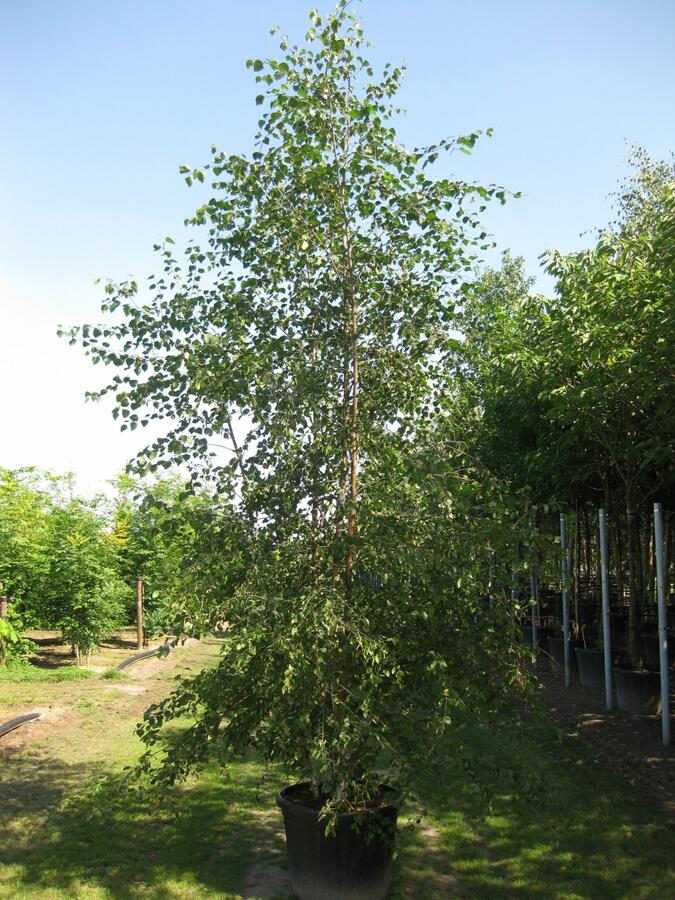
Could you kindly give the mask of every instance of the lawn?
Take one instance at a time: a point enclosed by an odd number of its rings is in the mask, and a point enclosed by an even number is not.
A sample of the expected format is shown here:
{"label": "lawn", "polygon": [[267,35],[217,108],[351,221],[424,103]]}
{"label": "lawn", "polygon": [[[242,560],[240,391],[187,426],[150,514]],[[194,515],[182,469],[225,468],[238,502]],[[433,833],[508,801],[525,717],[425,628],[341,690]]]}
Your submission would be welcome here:
{"label": "lawn", "polygon": [[[220,642],[212,640],[186,647],[165,660],[143,662],[125,678],[111,680],[99,675],[77,681],[0,681],[0,722],[39,707],[45,718],[0,742],[0,897],[81,898],[288,897],[288,881],[274,793],[288,778],[279,768],[265,768],[253,758],[233,765],[224,776],[214,768],[172,793],[165,803],[137,796],[118,797],[99,785],[103,777],[119,772],[137,757],[140,746],[132,728],[146,706],[169,691],[175,677],[214,663]],[[485,730],[467,724],[448,741],[443,765],[419,781],[419,797],[427,812],[419,826],[409,827],[418,809],[404,809],[392,897],[543,898],[675,898],[674,827],[662,812],[646,803],[630,786],[583,754],[583,750],[537,717],[514,718]]]}

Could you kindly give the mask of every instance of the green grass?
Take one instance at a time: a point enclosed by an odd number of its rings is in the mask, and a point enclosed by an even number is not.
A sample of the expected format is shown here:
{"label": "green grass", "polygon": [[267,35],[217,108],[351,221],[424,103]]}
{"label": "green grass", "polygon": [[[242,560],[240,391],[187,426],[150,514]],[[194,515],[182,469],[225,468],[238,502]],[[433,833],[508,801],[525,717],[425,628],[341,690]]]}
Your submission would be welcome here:
{"label": "green grass", "polygon": [[125,673],[114,668],[106,670],[101,677],[108,680],[128,680],[130,676]]}
{"label": "green grass", "polygon": [[269,830],[259,817],[266,808],[275,816],[274,789],[261,789],[262,766],[250,761],[235,765],[228,776],[212,769],[201,778],[171,792],[164,802],[135,793],[117,794],[109,788],[123,768],[136,761],[141,745],[133,731],[145,705],[169,692],[177,672],[187,673],[215,660],[218,644],[192,646],[156,668],[152,678],[141,682],[150,686],[147,695],[137,696],[122,691],[116,679],[89,681],[83,696],[75,686],[40,685],[41,695],[30,685],[18,685],[27,699],[66,703],[54,691],[69,688],[68,708],[75,719],[69,728],[31,742],[23,750],[5,758],[0,774],[0,898],[132,898],[235,897],[256,846],[265,840]]}
{"label": "green grass", "polygon": [[[260,807],[259,772],[257,765],[238,765],[236,783],[229,783],[213,771],[208,773],[196,784],[176,792],[162,805],[135,795],[114,797],[104,788],[69,797],[65,787],[65,774],[58,765],[46,772],[59,786],[49,789],[64,791],[57,820],[35,822],[30,832],[16,832],[11,843],[5,835],[0,853],[0,896],[53,898],[146,897],[237,897],[235,889],[241,882],[260,830],[252,811]],[[79,769],[80,778],[87,775],[86,769]]]}
{"label": "green grass", "polygon": [[[438,832],[437,845],[463,886],[463,896],[488,900],[517,897],[546,898],[597,898],[601,900],[645,898],[675,898],[675,829],[672,821],[614,774],[605,770],[575,743],[535,716],[523,721],[514,720],[487,728],[467,727],[462,742],[449,740],[444,765],[421,780],[419,792],[429,811],[428,821]],[[410,848],[413,859],[427,852],[412,840]],[[453,760],[469,760],[469,767],[453,764]],[[472,779],[467,773],[467,767],[478,775]],[[484,781],[484,789],[478,789],[477,782]]]}
{"label": "green grass", "polygon": [[[0,772],[0,898],[126,898],[241,897],[246,870],[270,844],[280,819],[273,800],[277,789],[291,777],[277,768],[267,770],[253,760],[233,764],[225,776],[212,766],[201,778],[171,791],[163,804],[152,796],[113,794],[100,778],[119,772],[137,758],[140,745],[132,730],[145,705],[170,690],[176,671],[187,672],[213,660],[218,647],[198,644],[143,679],[148,694],[132,696],[123,685],[101,679],[82,685],[36,685],[32,693],[69,691],[72,715],[78,717],[71,729],[30,743],[22,752],[7,757]],[[417,792],[426,811],[421,828],[408,828],[418,809],[404,806],[392,898],[528,898],[621,900],[675,898],[675,876],[672,870],[674,835],[672,822],[612,773],[602,769],[574,743],[534,716],[522,722],[515,715],[510,722],[457,729],[446,743],[442,764],[421,776]]]}
{"label": "green grass", "polygon": [[0,667],[0,682],[18,683],[27,682],[46,682],[57,683],[97,677],[97,673],[85,669],[72,666],[67,666],[51,669],[38,668],[29,664],[20,664]]}

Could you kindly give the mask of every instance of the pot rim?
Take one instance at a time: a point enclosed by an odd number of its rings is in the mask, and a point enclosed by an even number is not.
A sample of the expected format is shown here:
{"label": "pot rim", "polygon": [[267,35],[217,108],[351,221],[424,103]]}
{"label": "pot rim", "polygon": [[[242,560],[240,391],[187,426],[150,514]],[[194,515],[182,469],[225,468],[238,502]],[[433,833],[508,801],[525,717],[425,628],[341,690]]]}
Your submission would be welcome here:
{"label": "pot rim", "polygon": [[[276,795],[276,803],[283,809],[291,809],[302,815],[317,817],[321,810],[289,800],[286,795],[295,788],[304,788],[310,785],[309,780],[284,786]],[[379,814],[391,810],[398,810],[402,803],[402,795],[396,788],[383,783],[380,788],[385,792],[395,795],[394,802],[372,809],[359,812],[338,812],[338,818],[354,818],[358,816]]]}
{"label": "pot rim", "polygon": [[655,676],[659,677],[660,672],[648,669],[637,670],[630,667],[613,666],[611,671],[621,673],[630,674],[638,676]]}

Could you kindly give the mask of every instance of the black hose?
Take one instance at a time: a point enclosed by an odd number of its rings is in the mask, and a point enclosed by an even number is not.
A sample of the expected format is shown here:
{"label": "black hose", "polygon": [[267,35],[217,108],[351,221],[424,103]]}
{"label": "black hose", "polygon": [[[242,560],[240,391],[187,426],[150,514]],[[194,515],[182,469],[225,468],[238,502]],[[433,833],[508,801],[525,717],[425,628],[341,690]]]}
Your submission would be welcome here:
{"label": "black hose", "polygon": [[1,725],[0,726],[0,737],[2,737],[6,734],[23,725],[40,717],[42,713],[30,713],[10,720]]}
{"label": "black hose", "polygon": [[133,656],[125,660],[116,667],[116,671],[121,671],[130,665],[138,661],[157,655],[163,648],[170,645],[172,641],[167,640],[163,646],[148,650]]}

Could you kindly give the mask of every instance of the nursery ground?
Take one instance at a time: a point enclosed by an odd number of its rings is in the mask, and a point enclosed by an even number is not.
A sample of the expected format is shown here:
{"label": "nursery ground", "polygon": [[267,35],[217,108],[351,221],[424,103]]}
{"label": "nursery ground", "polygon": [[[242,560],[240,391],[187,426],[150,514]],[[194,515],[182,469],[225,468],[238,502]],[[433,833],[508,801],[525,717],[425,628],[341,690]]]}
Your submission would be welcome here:
{"label": "nursery ground", "polygon": [[[616,698],[612,712],[606,712],[604,688],[598,689],[581,687],[576,673],[571,672],[571,687],[565,688],[563,674],[544,670],[539,673],[542,688],[539,695],[551,720],[573,740],[584,745],[585,752],[597,757],[606,765],[620,772],[624,779],[646,793],[670,815],[675,817],[675,746],[671,743],[669,748],[662,745],[661,716],[633,716],[616,709]],[[675,690],[671,694],[671,733],[675,734]]]}
{"label": "nursery ground", "polygon": [[[63,681],[60,665],[43,671],[38,680],[0,679],[0,721],[38,709],[44,717],[0,740],[0,897],[81,898],[288,897],[289,887],[280,822],[273,795],[289,776],[278,768],[266,769],[253,759],[231,766],[226,778],[214,769],[172,793],[167,802],[113,795],[99,782],[135,760],[141,747],[132,729],[146,707],[169,692],[175,677],[215,663],[221,641],[213,639],[187,646],[165,660],[153,659],[136,664],[125,679],[98,677]],[[420,827],[407,827],[419,810],[405,808],[392,897],[547,898],[675,898],[675,834],[671,820],[597,754],[587,752],[583,743],[553,729],[540,715],[515,716],[482,728],[468,724],[452,734],[443,766],[420,779],[419,794],[426,813]],[[131,647],[108,647],[94,663],[104,669],[135,650]]]}

